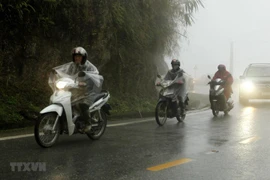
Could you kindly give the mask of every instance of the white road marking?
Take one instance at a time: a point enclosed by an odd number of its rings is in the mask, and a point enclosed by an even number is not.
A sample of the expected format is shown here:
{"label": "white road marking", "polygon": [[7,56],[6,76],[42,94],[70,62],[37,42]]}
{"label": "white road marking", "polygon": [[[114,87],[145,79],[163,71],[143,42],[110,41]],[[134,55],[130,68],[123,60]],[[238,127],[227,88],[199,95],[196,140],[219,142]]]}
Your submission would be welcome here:
{"label": "white road marking", "polygon": [[[154,118],[150,118],[152,119],[142,120],[129,122],[121,123],[107,125],[107,127],[111,127],[122,126],[133,124],[148,122],[156,120]],[[11,136],[0,138],[0,141],[10,140],[13,139],[17,139],[21,138],[30,137],[34,136],[34,134],[26,134],[22,135]],[[209,113],[208,111],[202,110],[203,111],[193,112],[188,113],[188,117],[195,115],[201,114],[206,112]]]}
{"label": "white road marking", "polygon": [[0,138],[0,141],[8,140],[13,139],[23,138],[28,137],[34,136],[34,134],[24,134],[26,135],[22,135],[12,136]]}
{"label": "white road marking", "polygon": [[107,125],[107,127],[108,127],[123,126],[133,124],[141,123],[145,122],[154,121],[154,119],[149,119],[147,120],[133,121],[132,122],[120,123]]}

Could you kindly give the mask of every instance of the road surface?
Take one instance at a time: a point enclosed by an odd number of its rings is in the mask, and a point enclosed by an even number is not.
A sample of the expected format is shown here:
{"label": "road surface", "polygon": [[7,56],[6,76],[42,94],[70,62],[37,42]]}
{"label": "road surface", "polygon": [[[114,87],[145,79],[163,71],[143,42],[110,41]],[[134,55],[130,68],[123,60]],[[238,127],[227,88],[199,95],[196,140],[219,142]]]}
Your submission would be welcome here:
{"label": "road surface", "polygon": [[225,179],[234,180],[257,180],[269,179],[270,159],[270,120],[269,102],[252,102],[251,106],[243,107],[236,102],[235,107],[227,117],[222,114],[218,117],[214,118],[210,110],[199,111],[188,114],[184,123],[178,123],[176,119],[168,120],[164,127],[159,127],[153,118],[110,122],[104,135],[99,141],[92,141],[85,135],[75,135],[70,137],[66,135],[61,136],[58,142],[52,148],[44,149],[38,146],[32,134],[10,140],[10,137],[0,138],[1,155],[0,164],[1,179],[64,179],[131,180],[144,180],[148,179],[159,180],[192,180],[196,179],[209,180]]}

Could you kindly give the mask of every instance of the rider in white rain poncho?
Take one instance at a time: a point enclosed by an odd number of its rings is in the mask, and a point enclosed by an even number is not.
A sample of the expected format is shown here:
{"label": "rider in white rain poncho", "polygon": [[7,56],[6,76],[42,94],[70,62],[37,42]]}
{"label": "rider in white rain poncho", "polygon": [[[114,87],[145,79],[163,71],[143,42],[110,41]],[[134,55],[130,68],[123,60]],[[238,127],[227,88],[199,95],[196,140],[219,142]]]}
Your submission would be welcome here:
{"label": "rider in white rain poncho", "polygon": [[[172,87],[174,89],[175,97],[173,100],[175,102],[179,101],[179,106],[181,107],[181,111],[180,113],[183,114],[185,113],[185,107],[187,104],[188,99],[187,94],[186,81],[185,74],[184,70],[180,68],[180,61],[176,59],[173,59],[171,62],[172,68],[173,69],[169,70],[165,76],[164,80],[173,80],[180,81],[183,83],[181,84],[173,84]],[[177,103],[173,103],[173,110],[177,113],[178,117],[180,115],[178,111],[177,109],[178,107]]]}
{"label": "rider in white rain poncho", "polygon": [[97,73],[99,73],[96,67],[91,63],[87,59],[87,53],[85,49],[81,47],[77,47],[72,50],[72,62],[64,64],[60,66],[53,68],[54,72],[49,79],[49,84],[54,91],[54,87],[53,84],[56,79],[64,77],[70,78],[78,82],[78,87],[72,91],[72,105],[76,105],[73,107],[78,107],[81,116],[86,122],[90,123],[88,109],[93,103],[97,94],[98,94],[102,91],[103,77]]}

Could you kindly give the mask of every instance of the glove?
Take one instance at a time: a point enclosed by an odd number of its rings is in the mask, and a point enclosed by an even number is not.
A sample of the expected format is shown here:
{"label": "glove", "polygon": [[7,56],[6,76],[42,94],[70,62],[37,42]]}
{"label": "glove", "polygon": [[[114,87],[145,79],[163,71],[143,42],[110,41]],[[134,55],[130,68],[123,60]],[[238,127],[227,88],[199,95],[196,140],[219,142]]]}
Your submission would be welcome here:
{"label": "glove", "polygon": [[86,83],[84,82],[79,82],[78,85],[81,86],[86,86]]}
{"label": "glove", "polygon": [[179,80],[175,83],[179,84],[183,84],[183,81],[181,80]]}

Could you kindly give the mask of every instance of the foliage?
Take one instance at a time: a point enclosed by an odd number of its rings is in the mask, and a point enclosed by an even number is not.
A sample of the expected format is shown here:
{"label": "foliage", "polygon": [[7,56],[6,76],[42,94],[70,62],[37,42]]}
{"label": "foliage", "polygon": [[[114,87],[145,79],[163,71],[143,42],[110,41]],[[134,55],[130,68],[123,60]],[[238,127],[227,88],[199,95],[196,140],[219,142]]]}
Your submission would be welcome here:
{"label": "foliage", "polygon": [[[166,71],[166,65],[163,60],[163,56],[170,53],[179,46],[176,42],[185,35],[185,27],[193,23],[193,14],[202,4],[200,0],[134,0],[130,1],[124,0],[46,0],[42,1],[36,0],[2,0],[0,5],[0,84],[6,89],[13,89],[14,95],[5,90],[1,93],[10,95],[2,102],[7,101],[6,105],[1,105],[1,119],[9,115],[5,106],[11,107],[17,103],[16,110],[28,108],[40,109],[48,100],[51,92],[46,83],[49,71],[53,67],[71,60],[70,51],[74,46],[82,46],[87,49],[90,61],[97,66],[100,72],[105,77],[104,88],[109,90],[112,95],[111,103],[116,105],[117,113],[133,110],[142,111],[150,107],[153,101],[157,96],[154,83],[158,70],[158,66],[163,67],[162,72]],[[17,95],[23,88],[23,92],[19,101]],[[19,117],[11,117],[11,119],[22,119]]]}

